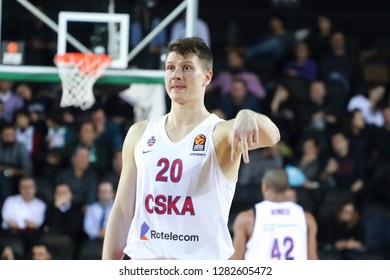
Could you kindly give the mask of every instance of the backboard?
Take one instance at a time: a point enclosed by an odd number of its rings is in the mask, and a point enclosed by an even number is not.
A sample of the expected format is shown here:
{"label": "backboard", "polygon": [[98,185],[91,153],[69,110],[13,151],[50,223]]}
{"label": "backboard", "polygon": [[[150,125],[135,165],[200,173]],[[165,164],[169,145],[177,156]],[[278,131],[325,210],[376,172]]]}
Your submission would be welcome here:
{"label": "backboard", "polygon": [[75,37],[75,43],[72,45],[80,52],[91,52],[101,54],[107,54],[111,56],[113,60],[109,68],[122,69],[127,68],[128,64],[127,55],[128,57],[129,27],[130,16],[127,14],[99,13],[77,12],[70,12],[62,11],[59,14],[58,29],[57,54],[63,54],[67,52],[72,41],[66,40],[73,34],[68,34],[69,26],[75,23],[91,24],[94,31],[93,37],[91,34],[90,40],[91,44],[87,46],[82,45]]}

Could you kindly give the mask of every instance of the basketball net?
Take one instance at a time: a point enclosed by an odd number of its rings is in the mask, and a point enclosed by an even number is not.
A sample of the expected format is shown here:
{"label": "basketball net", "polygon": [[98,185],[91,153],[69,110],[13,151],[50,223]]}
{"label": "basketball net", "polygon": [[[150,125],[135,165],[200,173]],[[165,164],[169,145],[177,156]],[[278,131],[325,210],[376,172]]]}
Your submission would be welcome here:
{"label": "basketball net", "polygon": [[93,86],[96,81],[110,64],[112,59],[109,55],[105,55],[85,53],[65,53],[65,54],[56,54],[54,61],[58,69],[58,72],[62,82],[62,94],[60,106],[63,107],[71,107],[69,106],[79,107],[83,110],[86,110],[92,107],[95,102],[95,97],[93,93]]}

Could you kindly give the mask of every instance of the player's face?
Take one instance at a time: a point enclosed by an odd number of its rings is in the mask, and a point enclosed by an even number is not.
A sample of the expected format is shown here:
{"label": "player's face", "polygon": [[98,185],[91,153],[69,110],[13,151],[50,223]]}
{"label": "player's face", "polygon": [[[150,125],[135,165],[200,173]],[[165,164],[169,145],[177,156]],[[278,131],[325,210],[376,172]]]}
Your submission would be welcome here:
{"label": "player's face", "polygon": [[212,74],[212,70],[204,70],[197,56],[183,57],[173,52],[168,55],[166,60],[165,73],[165,85],[167,93],[173,101],[180,103],[195,99],[199,99],[203,100],[205,89],[211,80]]}

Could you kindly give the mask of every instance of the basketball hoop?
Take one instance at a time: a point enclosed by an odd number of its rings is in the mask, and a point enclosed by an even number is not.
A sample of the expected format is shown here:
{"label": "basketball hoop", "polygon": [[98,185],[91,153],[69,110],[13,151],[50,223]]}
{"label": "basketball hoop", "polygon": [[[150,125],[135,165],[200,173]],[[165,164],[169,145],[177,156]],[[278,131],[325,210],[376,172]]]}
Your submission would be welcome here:
{"label": "basketball hoop", "polygon": [[112,59],[109,55],[105,55],[86,53],[66,53],[64,54],[57,54],[54,59],[54,61],[58,69],[58,72],[62,82],[62,94],[60,106],[63,107],[67,107],[71,106],[78,107],[83,110],[90,109],[95,102],[95,98],[93,92],[93,86],[96,81],[110,64]]}

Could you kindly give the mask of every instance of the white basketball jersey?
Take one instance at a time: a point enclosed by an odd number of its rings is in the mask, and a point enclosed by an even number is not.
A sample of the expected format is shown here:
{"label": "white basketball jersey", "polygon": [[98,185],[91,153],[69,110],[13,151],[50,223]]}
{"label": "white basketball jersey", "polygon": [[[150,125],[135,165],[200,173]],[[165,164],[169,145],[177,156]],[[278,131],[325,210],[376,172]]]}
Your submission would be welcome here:
{"label": "white basketball jersey", "polygon": [[165,129],[166,115],[161,118],[150,120],[144,133],[135,149],[135,158],[137,169],[137,187],[135,215],[130,228],[126,247],[124,252],[133,259],[228,259],[234,251],[227,225],[229,212],[235,189],[236,182],[229,181],[224,175],[217,160],[212,137],[212,133],[217,123],[223,120],[212,114],[176,144],[169,139]]}
{"label": "white basketball jersey", "polygon": [[307,260],[307,226],[304,212],[302,207],[292,202],[281,202],[279,203],[267,201],[263,201],[255,205],[255,219],[253,232],[248,242],[244,259],[248,260]]}

